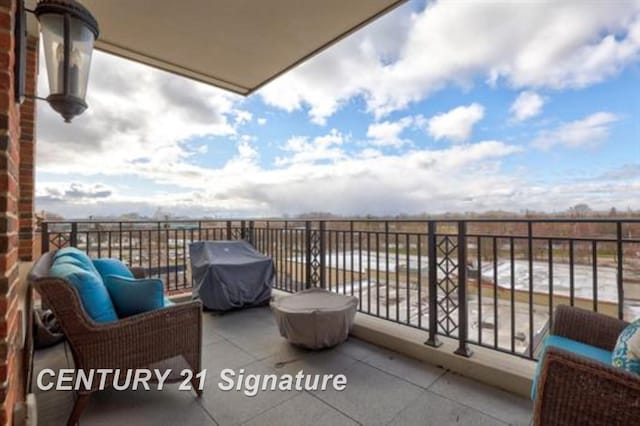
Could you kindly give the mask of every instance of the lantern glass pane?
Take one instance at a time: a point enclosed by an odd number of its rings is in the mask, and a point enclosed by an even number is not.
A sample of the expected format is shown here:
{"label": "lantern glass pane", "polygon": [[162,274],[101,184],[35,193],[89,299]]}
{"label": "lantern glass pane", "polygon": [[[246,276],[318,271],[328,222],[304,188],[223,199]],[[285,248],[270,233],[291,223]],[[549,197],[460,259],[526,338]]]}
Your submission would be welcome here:
{"label": "lantern glass pane", "polygon": [[46,14],[39,17],[42,29],[43,45],[44,51],[50,90],[50,94],[63,94],[64,88],[64,75],[63,71],[64,63],[64,19],[62,15]]}
{"label": "lantern glass pane", "polygon": [[71,18],[70,38],[71,40],[70,71],[70,94],[84,100],[86,93],[90,68],[92,54],[94,41],[94,34],[83,22],[75,18]]}

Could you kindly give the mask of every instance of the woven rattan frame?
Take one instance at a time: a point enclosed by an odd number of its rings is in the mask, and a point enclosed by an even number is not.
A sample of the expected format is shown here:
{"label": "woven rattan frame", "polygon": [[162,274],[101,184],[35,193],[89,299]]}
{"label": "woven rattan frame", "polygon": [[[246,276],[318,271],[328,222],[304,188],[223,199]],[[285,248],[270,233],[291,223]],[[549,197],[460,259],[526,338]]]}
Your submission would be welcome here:
{"label": "woven rattan frame", "polygon": [[[640,425],[640,376],[622,370],[554,347],[548,347],[542,362],[534,409],[534,425]],[[627,323],[604,315],[569,306],[559,306],[556,310],[551,331],[554,334],[611,351],[614,347],[618,336]]]}
{"label": "woven rattan frame", "polygon": [[[69,343],[76,369],[119,369],[154,368],[179,365],[189,368],[195,373],[201,371],[202,327],[202,304],[196,301],[183,303],[125,318],[112,323],[98,324],[88,316],[81,303],[77,290],[64,279],[45,276],[30,278],[30,284],[41,296],[45,304],[53,310]],[[95,391],[98,384],[96,380],[91,390],[79,393],[73,410],[68,421],[68,425],[76,425],[91,393]],[[200,397],[195,375],[192,381],[193,388]],[[133,269],[134,276],[141,277],[145,274],[139,269]],[[173,376],[174,382],[182,378]]]}

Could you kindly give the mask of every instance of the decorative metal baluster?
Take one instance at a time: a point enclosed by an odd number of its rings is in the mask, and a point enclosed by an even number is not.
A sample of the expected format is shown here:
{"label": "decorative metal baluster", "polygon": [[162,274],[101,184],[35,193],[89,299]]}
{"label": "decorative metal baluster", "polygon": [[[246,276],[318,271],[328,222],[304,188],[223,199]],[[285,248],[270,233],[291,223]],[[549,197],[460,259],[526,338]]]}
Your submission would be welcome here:
{"label": "decorative metal baluster", "polygon": [[429,336],[425,344],[435,347],[439,347],[442,343],[437,339],[438,329],[438,279],[437,272],[438,268],[437,255],[436,223],[429,220],[428,225],[428,294]]}
{"label": "decorative metal baluster", "polygon": [[467,282],[466,277],[467,265],[466,222],[462,221],[458,223],[457,248],[457,258],[458,282],[457,286],[458,304],[458,348],[455,352],[455,354],[467,357],[471,356],[472,352],[467,344],[468,328],[467,300],[466,291]]}

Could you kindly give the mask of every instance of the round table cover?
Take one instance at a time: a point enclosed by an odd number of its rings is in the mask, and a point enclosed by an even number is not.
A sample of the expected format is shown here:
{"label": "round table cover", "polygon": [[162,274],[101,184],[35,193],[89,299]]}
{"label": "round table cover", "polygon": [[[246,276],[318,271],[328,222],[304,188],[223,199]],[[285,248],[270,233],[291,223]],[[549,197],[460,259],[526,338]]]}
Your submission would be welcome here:
{"label": "round table cover", "polygon": [[290,343],[313,349],[332,347],[346,340],[354,320],[358,302],[357,297],[336,294],[323,289],[313,288],[296,293],[292,295],[276,298],[270,304],[282,336],[288,339]]}

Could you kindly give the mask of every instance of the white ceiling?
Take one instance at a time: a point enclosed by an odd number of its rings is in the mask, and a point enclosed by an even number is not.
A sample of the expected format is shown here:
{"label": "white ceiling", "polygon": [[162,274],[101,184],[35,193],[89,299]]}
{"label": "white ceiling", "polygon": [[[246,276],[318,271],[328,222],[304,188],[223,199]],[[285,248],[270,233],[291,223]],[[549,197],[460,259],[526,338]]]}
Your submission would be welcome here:
{"label": "white ceiling", "polygon": [[[99,23],[101,33],[96,45],[97,49],[121,56],[242,94],[249,94],[274,78],[398,5],[407,0],[152,0],[81,0],[83,4],[93,13]],[[28,5],[32,7],[35,1],[31,0]]]}

